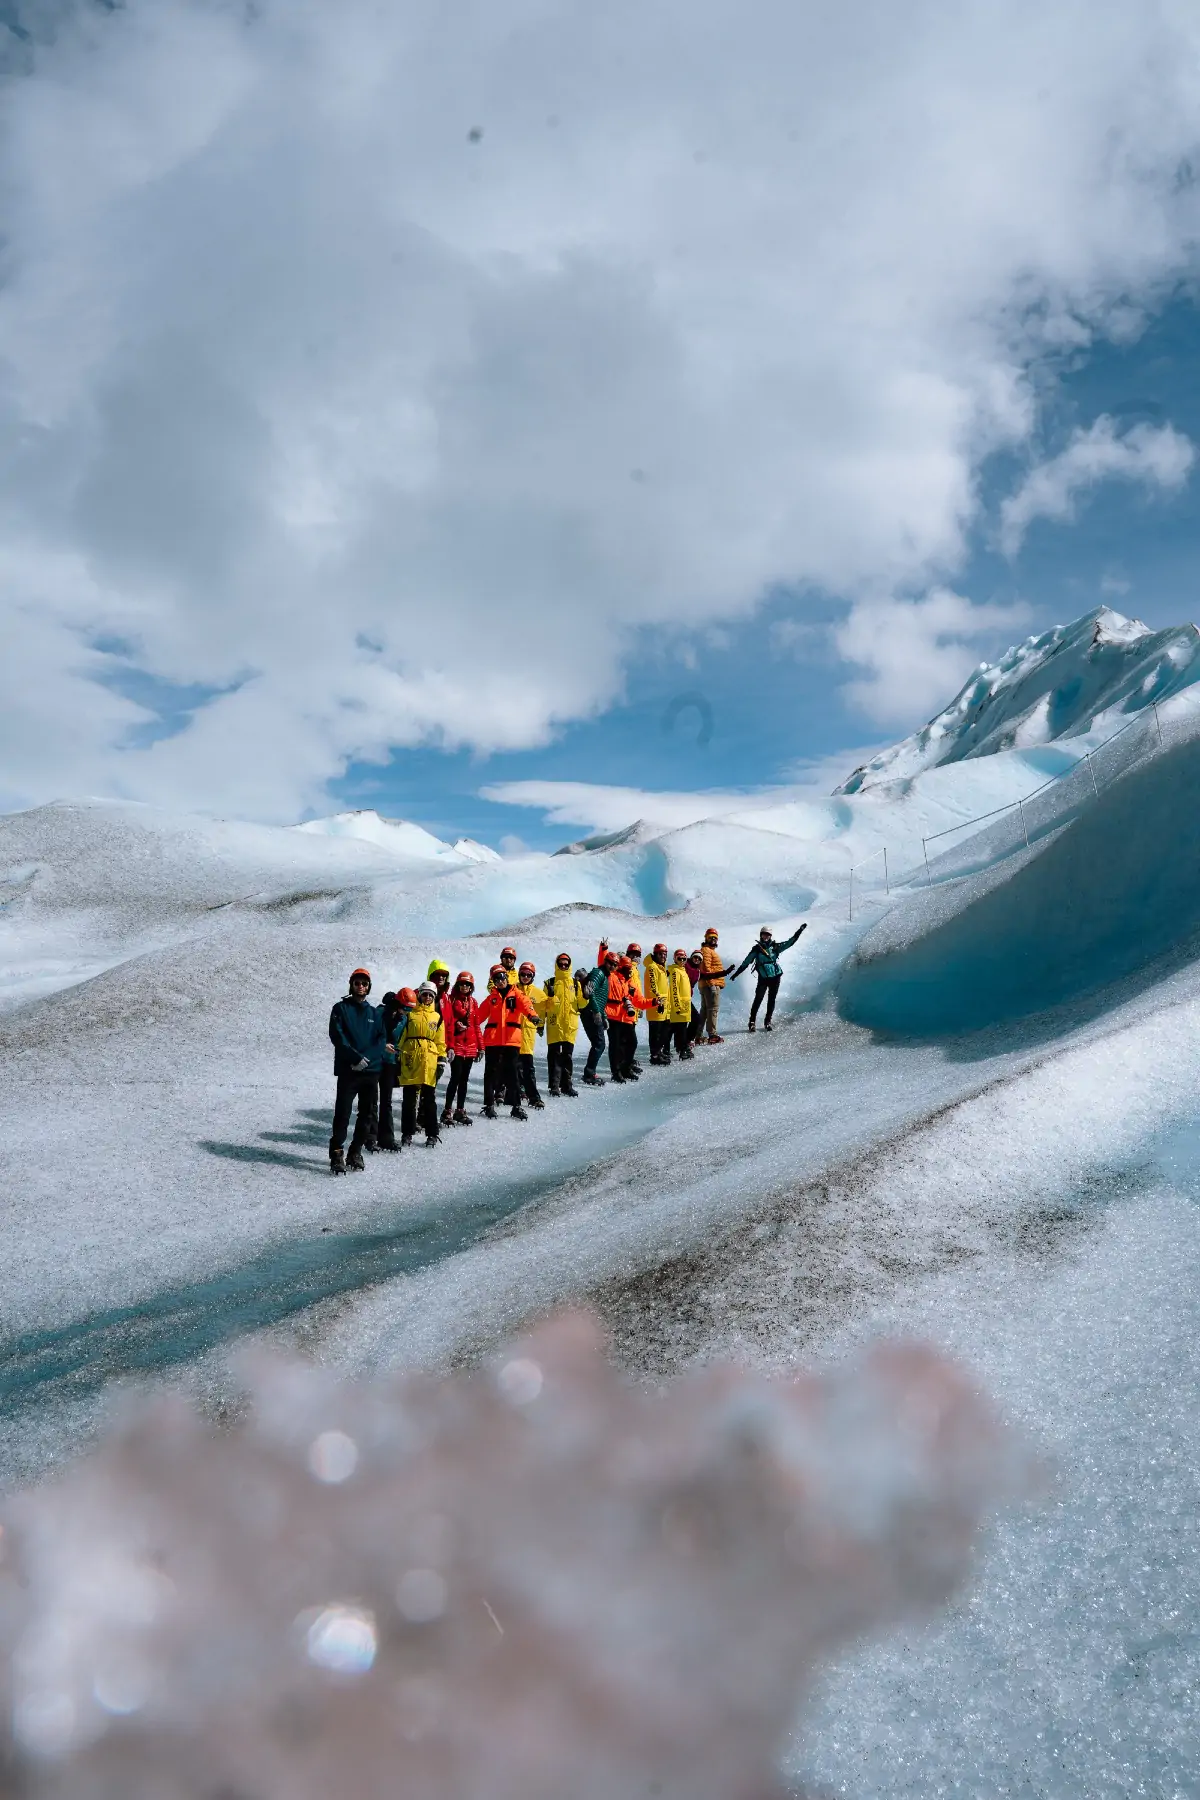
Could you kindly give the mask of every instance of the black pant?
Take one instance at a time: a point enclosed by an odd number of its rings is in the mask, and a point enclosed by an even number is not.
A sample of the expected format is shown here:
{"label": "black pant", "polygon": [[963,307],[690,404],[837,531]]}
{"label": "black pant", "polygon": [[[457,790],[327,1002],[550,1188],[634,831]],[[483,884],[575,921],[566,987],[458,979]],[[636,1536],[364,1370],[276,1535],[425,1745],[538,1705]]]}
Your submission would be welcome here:
{"label": "black pant", "polygon": [[649,1042],[652,1056],[670,1061],[671,1035],[672,1028],[667,1020],[651,1020],[649,1024]]}
{"label": "black pant", "polygon": [[516,1046],[495,1046],[486,1046],[484,1072],[484,1093],[485,1107],[494,1106],[499,1102],[509,1105],[516,1111],[520,1105],[520,1086],[518,1064],[519,1051]]}
{"label": "black pant", "polygon": [[676,1053],[681,1056],[690,1050],[692,1038],[691,1022],[675,1022],[670,1028],[673,1038]]}
{"label": "black pant", "polygon": [[690,1041],[694,1042],[702,1035],[702,1017],[698,1006],[693,1003],[691,1013],[691,1020],[688,1028]]}
{"label": "black pant", "polygon": [[549,1044],[547,1055],[549,1084],[551,1093],[569,1091],[573,1085],[573,1044],[565,1040]]}
{"label": "black pant", "polygon": [[750,1023],[755,1022],[762,999],[766,994],[767,1002],[764,1024],[771,1024],[782,976],[781,974],[770,978],[758,976],[756,990],[750,1011]]}
{"label": "black pant", "polygon": [[474,1061],[473,1057],[456,1055],[452,1058],[450,1077],[445,1102],[445,1109],[465,1109],[470,1071]]}
{"label": "black pant", "polygon": [[637,1047],[635,1026],[625,1021],[609,1020],[609,1051],[610,1067],[614,1077],[627,1077],[634,1061]]}
{"label": "black pant", "polygon": [[435,1088],[433,1084],[421,1085],[412,1084],[403,1086],[402,1111],[402,1136],[406,1138],[414,1136],[418,1123],[428,1136],[436,1138],[439,1134],[439,1126]]}
{"label": "black pant", "polygon": [[393,1113],[393,1095],[397,1080],[395,1068],[389,1065],[383,1070],[378,1079],[376,1142],[383,1147],[394,1147],[395,1135]]}
{"label": "black pant", "polygon": [[521,1052],[519,1056],[519,1069],[521,1086],[525,1097],[532,1102],[540,1101],[540,1093],[537,1085],[533,1053]]}
{"label": "black pant", "polygon": [[380,1078],[378,1071],[342,1074],[337,1077],[335,1108],[329,1147],[330,1151],[344,1147],[352,1107],[357,1099],[357,1114],[351,1152],[359,1151],[367,1140],[375,1135]]}
{"label": "black pant", "polygon": [[579,1015],[589,1040],[589,1052],[585,1067],[585,1080],[589,1075],[594,1075],[605,1047],[605,1032],[603,1023],[594,1008],[590,1006]]}

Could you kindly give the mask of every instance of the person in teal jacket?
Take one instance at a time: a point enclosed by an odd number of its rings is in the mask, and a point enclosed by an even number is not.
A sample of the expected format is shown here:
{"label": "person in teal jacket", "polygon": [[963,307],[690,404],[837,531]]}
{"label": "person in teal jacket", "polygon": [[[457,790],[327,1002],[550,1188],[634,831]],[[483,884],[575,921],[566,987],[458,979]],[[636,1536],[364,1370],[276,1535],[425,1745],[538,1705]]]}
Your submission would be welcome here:
{"label": "person in teal jacket", "polygon": [[748,1031],[755,1032],[758,1010],[765,995],[767,1002],[763,1030],[771,1032],[774,1011],[782,975],[779,959],[781,953],[794,945],[806,927],[803,922],[791,937],[782,942],[776,942],[768,926],[761,927],[758,939],[730,978],[733,982],[753,961],[757,976],[757,985],[749,1016]]}

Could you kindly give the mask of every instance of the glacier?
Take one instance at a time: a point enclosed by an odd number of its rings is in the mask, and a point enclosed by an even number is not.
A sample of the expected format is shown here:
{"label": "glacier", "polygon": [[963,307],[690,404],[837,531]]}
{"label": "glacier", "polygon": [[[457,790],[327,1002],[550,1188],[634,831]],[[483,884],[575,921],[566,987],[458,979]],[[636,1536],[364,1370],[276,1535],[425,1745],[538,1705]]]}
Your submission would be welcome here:
{"label": "glacier", "polygon": [[[847,1658],[827,1683],[789,1756],[790,1777],[838,1794],[1172,1794],[1200,1789],[1194,1722],[1196,1572],[1188,1541],[1197,1454],[1192,1320],[1200,1261],[1200,949],[1193,791],[1200,769],[1193,627],[1159,634],[1104,609],[1013,650],[926,728],[822,798],[782,787],[668,829],[646,816],[560,854],[503,856],[365,812],[283,828],[195,818],[108,800],[69,801],[0,819],[0,1126],[8,1252],[0,1271],[0,1456],[9,1489],[70,1467],[132,1385],[183,1393],[218,1418],[236,1403],[231,1357],[265,1345],[357,1378],[475,1364],[540,1316],[583,1301],[599,1313],[628,1372],[652,1385],[727,1355],[766,1371],[849,1354],[883,1332],[917,1334],[962,1360],[1060,1469],[1052,1500],[998,1523],[974,1586],[935,1630]],[[335,1185],[323,1170],[331,1089],[325,1019],[350,967],[365,961],[380,992],[442,958],[480,974],[509,936],[544,970],[560,946],[589,961],[600,936],[692,946],[711,922],[739,957],[764,921],[781,932],[810,927],[785,962],[784,1017],[772,1038],[738,1036],[749,1000],[745,978],[725,995],[728,1042],[623,1093],[609,1089],[519,1126],[479,1127]]]}

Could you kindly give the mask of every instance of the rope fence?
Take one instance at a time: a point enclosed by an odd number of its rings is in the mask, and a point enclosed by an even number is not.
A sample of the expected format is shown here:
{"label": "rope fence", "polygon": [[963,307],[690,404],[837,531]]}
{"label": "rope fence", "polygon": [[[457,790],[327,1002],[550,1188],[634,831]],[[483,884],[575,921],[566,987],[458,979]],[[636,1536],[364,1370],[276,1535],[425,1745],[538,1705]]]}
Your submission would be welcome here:
{"label": "rope fence", "polygon": [[[1149,748],[1163,749],[1165,740],[1158,702],[1153,701],[1070,767],[1051,777],[1025,796],[921,837],[921,860],[906,874],[897,872],[893,845],[891,866],[886,846],[850,867],[848,918],[853,922],[856,879],[862,907],[869,893],[879,894],[877,882],[868,884],[863,872],[882,859],[884,896],[890,897],[891,889],[914,886],[923,874],[925,886],[964,878],[1018,848],[1027,848],[1050,828],[1062,822],[1070,811],[1088,795],[1097,800],[1102,787],[1128,764],[1106,775],[1105,769],[1111,747],[1138,730],[1150,736]],[[968,844],[984,838],[978,849],[988,851],[982,862],[977,853],[970,866],[956,869],[943,867],[954,855],[953,848],[930,855],[930,846],[968,830],[972,834]],[[988,822],[1013,819],[1020,828],[1009,846],[990,841],[996,836],[996,826]],[[1102,759],[1099,782],[1097,778],[1097,758]]]}

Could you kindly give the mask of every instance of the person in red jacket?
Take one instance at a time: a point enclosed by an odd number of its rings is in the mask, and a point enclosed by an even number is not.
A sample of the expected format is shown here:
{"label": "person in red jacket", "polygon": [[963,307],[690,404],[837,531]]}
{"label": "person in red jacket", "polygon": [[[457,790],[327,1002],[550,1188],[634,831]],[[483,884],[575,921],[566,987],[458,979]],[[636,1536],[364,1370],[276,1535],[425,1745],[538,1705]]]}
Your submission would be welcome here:
{"label": "person in red jacket", "polygon": [[608,1022],[610,1066],[614,1084],[640,1078],[634,1063],[636,1048],[635,1020],[639,1011],[649,1011],[655,1002],[642,994],[632,981],[633,967],[631,958],[627,955],[619,958],[609,977],[606,1013]]}
{"label": "person in red jacket", "polygon": [[521,1105],[519,1062],[525,1018],[538,1019],[537,1009],[519,988],[508,986],[508,972],[501,963],[491,969],[491,978],[495,984],[479,1008],[479,1020],[484,1032],[485,1070],[484,1116],[495,1119],[496,1102],[502,1091],[514,1119],[527,1120],[528,1114]]}
{"label": "person in red jacket", "polygon": [[483,1058],[483,1031],[479,1021],[480,1008],[474,997],[474,978],[470,971],[461,971],[443,1007],[447,1046],[451,1072],[442,1115],[442,1124],[470,1126],[473,1122],[466,1110],[467,1087],[472,1065]]}

